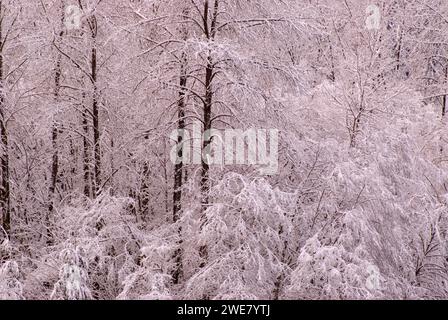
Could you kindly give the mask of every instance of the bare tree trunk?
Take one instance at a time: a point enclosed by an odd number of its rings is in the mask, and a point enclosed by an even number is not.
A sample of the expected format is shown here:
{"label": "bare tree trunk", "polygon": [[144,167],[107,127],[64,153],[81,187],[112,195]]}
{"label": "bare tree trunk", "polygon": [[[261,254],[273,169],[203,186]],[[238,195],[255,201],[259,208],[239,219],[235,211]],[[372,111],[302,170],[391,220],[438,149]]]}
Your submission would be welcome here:
{"label": "bare tree trunk", "polygon": [[91,183],[92,179],[91,178],[91,166],[90,153],[89,151],[90,147],[89,138],[88,140],[89,134],[88,115],[88,111],[84,103],[84,98],[83,100],[82,122],[83,132],[83,166],[84,188],[84,195],[89,198],[91,197],[91,190],[92,192]]}
{"label": "bare tree trunk", "polygon": [[[444,118],[446,113],[447,101],[447,95],[444,95],[442,101],[442,118]],[[445,71],[445,86],[448,82],[448,61],[446,62]]]}
{"label": "bare tree trunk", "polygon": [[[446,123],[445,114],[446,116],[447,100],[447,96],[446,94],[442,96],[442,104],[441,117],[441,121],[442,125],[445,125]],[[444,85],[446,86],[448,82],[448,61],[445,61],[444,78]],[[443,155],[444,150],[443,143],[443,133],[440,137],[440,153],[442,157]]]}
{"label": "bare tree trunk", "polygon": [[443,119],[446,113],[447,96],[448,95],[443,95],[442,100],[442,117]]}
{"label": "bare tree trunk", "polygon": [[183,150],[182,145],[184,141],[183,130],[185,130],[185,90],[187,82],[186,67],[185,68],[186,60],[185,54],[183,54],[181,69],[180,84],[179,98],[178,105],[178,124],[177,128],[179,133],[177,143],[178,148],[177,153],[178,161],[175,165],[174,176],[173,208],[173,221],[176,222],[179,218],[179,213],[181,210],[181,204],[183,177]]}
{"label": "bare tree trunk", "polygon": [[[272,299],[275,300],[279,300],[281,294],[285,279],[286,275],[284,270],[282,270],[274,283],[274,289],[272,295]],[[281,262],[286,264],[287,262],[288,242],[284,240],[283,247],[283,248],[281,256]],[[283,227],[281,227],[279,233],[279,237],[281,237],[284,232]]]}
{"label": "bare tree trunk", "polygon": [[396,58],[396,70],[398,71],[400,70],[401,62],[402,43],[403,34],[402,27],[403,26],[399,26],[400,30],[399,29],[399,34],[396,46],[396,54],[395,52]]}
{"label": "bare tree trunk", "polygon": [[[210,52],[209,50],[205,71],[205,94],[203,108],[203,123],[204,139],[202,149],[202,161],[201,180],[200,184],[201,188],[201,205],[202,215],[201,228],[206,222],[206,218],[205,211],[209,203],[209,194],[211,186],[209,176],[209,171],[210,169],[208,161],[204,160],[210,152],[210,144],[211,142],[210,131],[212,124],[212,115],[213,93],[212,83],[215,76],[215,66]],[[209,41],[213,41],[216,35],[219,0],[215,0],[213,15],[211,19],[211,23],[209,28],[208,16],[209,10],[209,1],[206,0],[204,4],[204,10],[203,17],[205,36]],[[202,259],[201,267],[203,267],[208,255],[207,248],[205,245],[201,247],[199,252]]]}
{"label": "bare tree trunk", "polygon": [[330,46],[331,71],[330,72],[329,79],[331,82],[335,82],[336,80],[335,64],[335,60],[333,46],[331,42],[331,40],[329,36],[328,39]]}
{"label": "bare tree trunk", "polygon": [[3,16],[3,5],[1,0],[0,1],[0,17],[2,18],[0,21],[0,135],[2,146],[0,163],[1,167],[1,177],[0,204],[2,211],[2,224],[3,228],[10,238],[11,223],[10,200],[9,154],[9,145],[7,127],[5,116],[6,112],[5,104],[4,71],[4,41],[7,40],[3,38],[2,22],[4,21]]}
{"label": "bare tree trunk", "polygon": [[[182,197],[183,175],[183,148],[185,124],[185,100],[187,80],[186,66],[187,62],[186,57],[186,53],[183,53],[181,60],[179,100],[178,101],[178,127],[177,154],[178,160],[175,165],[174,174],[173,208],[173,222],[175,223],[179,220],[182,207],[181,203]],[[178,247],[175,253],[174,259],[176,264],[173,274],[173,283],[177,284],[182,276],[182,235],[181,237],[182,229],[180,226],[178,232],[179,238]]]}
{"label": "bare tree trunk", "polygon": [[211,139],[210,135],[211,123],[211,117],[213,98],[212,84],[213,66],[213,62],[210,56],[207,58],[206,77],[205,82],[206,90],[204,102],[203,111],[204,139],[202,149],[202,162],[201,181],[202,203],[202,210],[205,211],[209,201],[210,182],[209,179],[209,163],[205,159],[210,152],[210,145]]}
{"label": "bare tree trunk", "polygon": [[148,217],[149,211],[150,196],[149,193],[150,186],[149,182],[150,170],[149,162],[148,161],[144,161],[142,173],[142,182],[139,194],[140,204],[140,214],[142,218],[143,221],[147,221],[146,218]]}
{"label": "bare tree trunk", "polygon": [[[46,219],[47,239],[47,244],[50,245],[53,243],[53,238],[51,222],[54,210],[54,198],[58,176],[59,167],[59,163],[58,142],[57,144],[59,130],[56,118],[53,122],[52,133],[52,141],[53,153],[51,171],[51,179],[49,189],[48,211]],[[57,108],[60,101],[60,80],[62,71],[61,68],[61,62],[62,58],[61,54],[58,54],[56,62],[54,78],[54,97],[55,107]],[[61,13],[61,22],[59,35],[58,39],[60,43],[63,36],[63,23],[64,17],[63,4],[62,2]]]}
{"label": "bare tree trunk", "polygon": [[96,39],[97,33],[97,26],[96,17],[93,15],[89,20],[89,25],[91,32],[92,43],[91,56],[91,79],[93,87],[93,98],[92,109],[93,125],[93,129],[94,157],[94,198],[98,195],[100,191],[101,181],[101,152],[100,139],[99,116],[99,112],[98,99],[99,99],[97,83],[97,43]]}
{"label": "bare tree trunk", "polygon": [[55,122],[52,129],[52,139],[53,153],[51,171],[51,177],[49,189],[48,202],[48,210],[46,218],[46,232],[47,240],[46,238],[47,245],[53,245],[53,240],[52,227],[51,222],[54,210],[54,197],[58,176],[59,160],[57,138],[58,140],[58,128]]}
{"label": "bare tree trunk", "polygon": [[111,137],[110,144],[111,151],[110,160],[111,173],[110,182],[111,189],[110,190],[110,194],[113,196],[115,193],[114,175],[116,171],[115,170],[114,151],[114,147],[115,145],[113,137]]}

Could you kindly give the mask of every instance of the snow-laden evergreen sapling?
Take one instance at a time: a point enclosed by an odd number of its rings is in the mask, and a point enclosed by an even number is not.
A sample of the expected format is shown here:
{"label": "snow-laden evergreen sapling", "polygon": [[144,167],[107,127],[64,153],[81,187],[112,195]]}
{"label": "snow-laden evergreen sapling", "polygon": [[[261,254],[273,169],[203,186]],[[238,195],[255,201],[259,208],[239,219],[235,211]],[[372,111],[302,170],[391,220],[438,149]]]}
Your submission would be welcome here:
{"label": "snow-laden evergreen sapling", "polygon": [[65,249],[60,253],[60,257],[62,264],[59,274],[59,279],[54,286],[53,291],[50,298],[60,300],[86,300],[93,299],[89,287],[89,283],[87,269],[88,271],[88,263],[80,246],[75,248],[69,248]]}
{"label": "snow-laden evergreen sapling", "polygon": [[22,284],[19,279],[20,275],[18,264],[14,261],[7,261],[0,267],[0,300],[20,300],[24,299],[23,292],[23,288]]}

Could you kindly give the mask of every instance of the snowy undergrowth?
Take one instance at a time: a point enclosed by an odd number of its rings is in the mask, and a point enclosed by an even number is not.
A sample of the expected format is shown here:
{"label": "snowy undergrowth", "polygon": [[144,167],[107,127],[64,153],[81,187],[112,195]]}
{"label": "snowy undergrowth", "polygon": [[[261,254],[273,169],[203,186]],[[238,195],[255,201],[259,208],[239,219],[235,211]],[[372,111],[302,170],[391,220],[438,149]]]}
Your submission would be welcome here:
{"label": "snowy undergrowth", "polygon": [[60,211],[60,219],[54,235],[54,242],[35,264],[35,268],[32,272],[27,285],[32,286],[40,284],[42,291],[40,298],[67,299],[114,299],[121,291],[123,287],[123,280],[139,266],[141,234],[134,216],[130,215],[128,211],[130,200],[125,198],[117,198],[106,195],[102,195],[92,202],[87,204],[77,203],[73,206],[68,206]]}
{"label": "snowy undergrowth", "polygon": [[[436,134],[438,124],[429,120],[435,117],[430,106],[421,106],[419,94],[408,92],[385,104],[362,119],[355,147],[347,147],[347,132],[343,125],[345,114],[343,110],[331,104],[322,92],[332,91],[331,96],[337,95],[337,88],[326,85],[325,90],[317,91],[308,102],[319,107],[312,107],[312,117],[304,120],[312,121],[326,129],[330,138],[317,141],[316,131],[302,133],[318,147],[327,169],[322,176],[321,195],[311,206],[314,210],[308,211],[312,221],[311,232],[306,232],[310,237],[301,248],[296,267],[291,276],[291,281],[286,291],[286,297],[308,299],[346,299],[413,298],[426,295],[428,287],[437,291],[436,295],[444,295],[446,267],[442,257],[447,255],[443,251],[446,241],[445,223],[446,209],[445,199],[447,191],[443,183],[448,177],[437,165],[426,147],[427,136]],[[425,285],[425,278],[420,270],[423,260],[428,260],[425,271],[431,274],[426,276],[439,284]]]}
{"label": "snowy undergrowth", "polygon": [[[445,186],[448,177],[437,161],[439,149],[427,145],[428,138],[438,142],[441,124],[427,121],[435,116],[430,106],[421,106],[419,94],[409,92],[389,101],[365,117],[360,123],[355,145],[349,145],[349,133],[343,124],[346,120],[345,110],[328,102],[338,93],[338,87],[325,84],[325,90],[321,88],[292,105],[302,105],[299,111],[303,117],[291,118],[297,130],[288,134],[285,144],[288,154],[281,154],[282,161],[295,163],[285,177],[289,184],[282,184],[274,177],[261,178],[229,171],[216,180],[210,194],[210,204],[203,213],[195,201],[185,201],[180,219],[175,223],[161,223],[159,218],[144,229],[130,209],[132,200],[102,195],[91,203],[77,202],[61,207],[54,234],[54,242],[34,264],[23,290],[26,296],[32,286],[40,285],[43,293],[39,297],[59,299],[204,299],[356,299],[444,297],[447,288],[445,250],[447,237],[446,204],[448,191]],[[17,285],[17,297],[21,298],[19,277],[10,267],[19,265],[10,262],[7,271],[3,270],[0,282],[3,286]],[[176,267],[175,256],[181,249],[182,275],[180,283],[172,284],[172,274]],[[200,254],[201,248],[206,248],[206,256]]]}

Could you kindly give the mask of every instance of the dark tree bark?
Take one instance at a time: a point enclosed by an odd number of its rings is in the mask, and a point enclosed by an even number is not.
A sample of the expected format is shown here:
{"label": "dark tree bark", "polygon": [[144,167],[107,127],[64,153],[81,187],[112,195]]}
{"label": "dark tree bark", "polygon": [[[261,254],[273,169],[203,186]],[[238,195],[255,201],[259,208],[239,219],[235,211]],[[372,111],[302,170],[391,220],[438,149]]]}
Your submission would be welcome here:
{"label": "dark tree bark", "polygon": [[11,226],[10,190],[9,161],[9,142],[6,119],[5,120],[6,110],[4,80],[4,41],[7,41],[3,37],[2,22],[4,21],[3,16],[3,5],[1,0],[0,1],[0,18],[1,16],[0,25],[0,137],[2,145],[0,164],[1,168],[1,177],[0,204],[2,211],[2,226],[6,233],[10,236]]}
{"label": "dark tree bark", "polygon": [[396,60],[396,71],[400,71],[401,61],[402,44],[403,34],[402,27],[400,27],[400,32],[398,40],[396,46],[396,54],[395,52]]}
{"label": "dark tree bark", "polygon": [[97,22],[96,18],[93,14],[88,20],[89,26],[91,33],[92,46],[91,51],[91,78],[93,89],[92,111],[93,125],[94,160],[94,199],[101,191],[100,189],[101,185],[101,155],[100,134],[99,115],[99,111],[98,98],[99,100],[97,81],[97,43],[96,39],[97,35]]}
{"label": "dark tree bark", "polygon": [[[206,222],[206,218],[205,211],[209,203],[209,194],[211,186],[210,184],[209,173],[210,168],[208,162],[204,160],[210,152],[210,142],[211,144],[210,130],[212,127],[213,88],[212,86],[215,75],[215,67],[212,56],[211,51],[209,51],[206,63],[205,74],[205,93],[203,105],[203,125],[204,139],[202,149],[202,165],[200,186],[202,195],[201,204],[202,215],[201,228]],[[203,27],[206,37],[209,41],[213,41],[215,38],[217,30],[217,20],[218,16],[219,0],[215,0],[213,12],[210,25],[209,24],[209,1],[206,0],[204,4],[203,23],[204,23]],[[202,259],[201,267],[203,267],[208,255],[206,245],[200,247],[200,255]]]}
{"label": "dark tree bark", "polygon": [[149,196],[150,182],[149,184],[150,169],[149,162],[145,161],[143,165],[142,176],[142,182],[139,194],[140,204],[140,213],[143,221],[146,221],[146,219],[149,214],[149,206],[150,200]]}
{"label": "dark tree bark", "polygon": [[111,151],[110,160],[111,173],[110,180],[110,187],[111,185],[110,192],[110,193],[112,197],[115,193],[115,191],[114,174],[117,172],[115,168],[114,153],[114,145],[115,147],[114,139],[115,138],[111,137],[110,144]]}
{"label": "dark tree bark", "polygon": [[[59,166],[58,139],[58,133],[59,129],[57,120],[54,120],[52,130],[52,142],[53,152],[51,170],[51,179],[49,188],[48,203],[48,211],[46,219],[47,240],[47,244],[50,245],[53,243],[53,238],[51,222],[54,210],[54,198],[56,186],[58,180]],[[61,89],[60,81],[62,72],[61,65],[62,56],[61,56],[60,52],[57,57],[56,63],[54,71],[54,99],[55,107],[57,108],[60,101],[60,87]],[[58,42],[62,41],[63,33],[64,9],[65,8],[61,7],[61,21],[60,30],[58,37]]]}
{"label": "dark tree bark", "polygon": [[[177,154],[178,160],[175,165],[174,172],[173,210],[173,222],[175,223],[179,220],[182,207],[181,203],[182,199],[183,173],[183,156],[184,158],[183,150],[185,123],[185,101],[186,95],[187,75],[186,68],[187,60],[184,52],[181,59],[179,86],[180,85],[178,105],[178,133],[177,148],[178,146]],[[177,284],[182,276],[182,235],[181,237],[182,229],[180,226],[178,230],[179,239],[178,248],[175,253],[174,259],[176,264],[173,274],[173,283]]]}
{"label": "dark tree bark", "polygon": [[89,135],[88,112],[87,108],[84,104],[84,98],[83,100],[82,122],[83,132],[83,168],[84,190],[84,195],[89,198],[91,197],[91,190],[92,192],[91,184],[92,180],[91,175],[91,167],[90,150]]}
{"label": "dark tree bark", "polygon": [[[174,176],[173,208],[173,221],[176,222],[179,218],[179,213],[181,210],[181,205],[183,177],[183,150],[182,145],[184,141],[184,137],[183,134],[179,134],[177,142],[178,149],[177,156],[179,160],[175,165]],[[178,108],[178,124],[177,128],[181,133],[185,128],[185,89],[187,81],[184,64],[181,68],[180,86]]]}
{"label": "dark tree bark", "polygon": [[[442,102],[442,118],[444,118],[446,113],[447,103],[447,95],[443,95]],[[448,61],[446,61],[445,72],[445,86],[448,82]]]}

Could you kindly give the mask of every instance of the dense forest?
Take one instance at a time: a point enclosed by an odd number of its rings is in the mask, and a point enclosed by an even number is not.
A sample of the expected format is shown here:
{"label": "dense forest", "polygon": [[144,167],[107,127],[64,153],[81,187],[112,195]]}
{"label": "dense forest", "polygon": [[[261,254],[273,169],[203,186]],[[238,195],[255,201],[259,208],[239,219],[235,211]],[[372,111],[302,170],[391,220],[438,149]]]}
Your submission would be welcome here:
{"label": "dense forest", "polygon": [[269,299],[448,299],[448,2],[444,0],[17,0],[0,0],[0,299]]}

